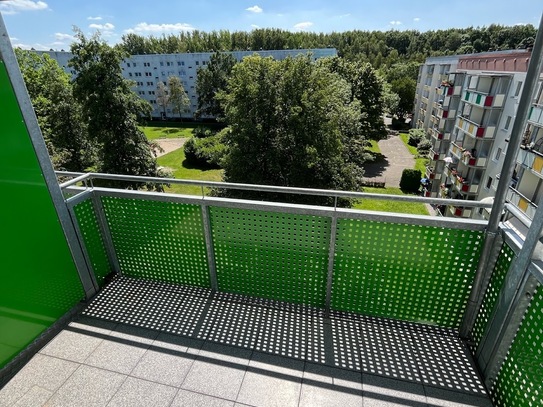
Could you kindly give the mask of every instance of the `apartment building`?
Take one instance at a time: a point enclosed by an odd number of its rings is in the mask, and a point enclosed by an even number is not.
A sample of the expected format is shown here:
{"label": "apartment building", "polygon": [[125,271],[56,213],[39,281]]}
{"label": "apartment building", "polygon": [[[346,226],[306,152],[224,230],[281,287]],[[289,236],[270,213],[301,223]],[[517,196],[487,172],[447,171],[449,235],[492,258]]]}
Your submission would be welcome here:
{"label": "apartment building", "polygon": [[[125,59],[121,64],[124,77],[134,82],[134,91],[142,98],[148,101],[153,107],[152,116],[155,118],[179,116],[173,113],[171,107],[167,107],[165,114],[162,107],[157,102],[157,88],[159,81],[167,84],[169,76],[176,76],[180,78],[191,103],[181,115],[182,118],[193,118],[198,106],[198,96],[196,92],[196,81],[199,69],[206,68],[213,53],[209,52],[196,53],[156,54],[134,55]],[[253,51],[237,51],[229,52],[237,61],[241,61],[244,57],[255,54],[280,60],[290,57],[311,54],[315,60],[323,57],[336,56],[337,52],[335,48],[324,48],[322,49],[304,49]],[[67,65],[72,56],[70,52],[59,51],[35,51],[41,54],[45,53],[57,61],[64,70],[71,75],[76,75],[74,71]]]}
{"label": "apartment building", "polygon": [[[435,95],[429,98],[424,110],[424,93],[417,96],[418,117],[415,123],[418,128],[426,129],[433,146],[426,175],[431,181],[425,192],[425,196],[454,198],[460,200],[478,200],[494,197],[519,100],[526,74],[530,53],[523,50],[512,50],[451,57],[450,71],[436,75],[434,70],[449,66],[438,58],[429,58],[421,69],[421,80],[429,81],[425,72],[433,72],[432,79],[442,80],[433,89]],[[482,218],[488,217],[488,212],[482,209],[475,211],[459,204],[438,208],[443,216]],[[522,169],[520,164],[511,185],[518,185]],[[526,189],[531,189],[532,183],[525,181]],[[511,190],[510,199],[515,204]]]}

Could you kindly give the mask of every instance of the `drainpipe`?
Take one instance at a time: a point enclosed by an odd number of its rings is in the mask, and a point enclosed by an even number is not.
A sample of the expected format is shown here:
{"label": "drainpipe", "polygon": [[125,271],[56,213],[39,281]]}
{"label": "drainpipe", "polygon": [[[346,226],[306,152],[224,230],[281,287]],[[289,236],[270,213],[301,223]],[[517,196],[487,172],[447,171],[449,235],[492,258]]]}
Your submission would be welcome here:
{"label": "drainpipe", "polygon": [[501,214],[505,206],[506,194],[509,188],[509,183],[512,178],[517,156],[525,129],[529,111],[536,89],[542,66],[543,40],[543,16],[542,16],[530,60],[523,89],[512,129],[508,147],[501,172],[499,182],[485,235],[485,239],[472,288],[463,321],[460,330],[460,336],[465,339],[469,339],[475,321],[482,297],[484,286],[492,272],[489,268],[489,262],[499,228]]}

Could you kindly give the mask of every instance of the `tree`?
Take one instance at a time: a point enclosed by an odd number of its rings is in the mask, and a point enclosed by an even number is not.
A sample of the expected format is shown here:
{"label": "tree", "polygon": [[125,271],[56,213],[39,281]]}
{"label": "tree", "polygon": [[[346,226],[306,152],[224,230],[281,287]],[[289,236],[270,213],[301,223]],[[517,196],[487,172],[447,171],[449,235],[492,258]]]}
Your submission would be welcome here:
{"label": "tree", "polygon": [[38,54],[33,52],[16,49],[15,51],[22,74],[53,164],[56,170],[85,171],[95,163],[95,149],[89,141],[86,123],[83,121],[81,106],[74,98],[69,75],[65,73],[55,60],[51,59],[47,54]]}
{"label": "tree", "polygon": [[330,70],[340,75],[350,86],[350,101],[359,101],[360,114],[360,123],[363,133],[366,137],[375,140],[383,139],[387,134],[383,119],[384,106],[383,95],[384,90],[383,85],[384,81],[378,76],[370,64],[357,61],[347,61],[343,58],[335,57],[324,59],[318,62],[325,66]]}
{"label": "tree", "polygon": [[167,115],[166,113],[166,109],[170,102],[170,97],[168,89],[164,83],[164,82],[160,81],[157,83],[156,96],[156,103],[161,107],[162,107],[163,112],[162,113],[162,119],[166,119]]}
{"label": "tree", "polygon": [[412,112],[415,95],[416,87],[416,81],[407,77],[402,78],[393,80],[391,84],[391,88],[392,92],[396,93],[400,98],[397,109],[396,114],[401,120],[408,114]]}
{"label": "tree", "polygon": [[172,111],[180,115],[184,112],[185,108],[190,105],[190,101],[179,77],[173,76],[168,77],[168,85],[170,94],[169,97],[170,104],[172,105]]}
{"label": "tree", "polygon": [[[226,92],[221,92],[220,97],[230,129],[224,136],[228,149],[223,161],[226,181],[289,186],[356,190],[361,187],[363,171],[361,165],[365,155],[355,147],[366,143],[361,131],[359,101],[351,99],[351,88],[347,82],[324,66],[315,64],[308,56],[278,61],[254,55],[246,58],[234,67]],[[296,201],[308,201],[307,197],[296,197]],[[312,197],[308,200],[315,203],[318,198]]]}
{"label": "tree", "polygon": [[76,30],[76,40],[71,47],[73,57],[68,64],[78,73],[73,84],[75,99],[81,104],[84,119],[87,124],[90,137],[99,146],[97,170],[107,173],[153,176],[160,176],[149,142],[138,126],[138,117],[149,117],[151,106],[131,91],[132,83],[123,78],[120,63],[125,55],[118,49],[111,48],[100,37],[99,33],[88,39],[80,30]]}
{"label": "tree", "polygon": [[206,68],[200,68],[198,71],[196,89],[198,96],[198,106],[196,116],[202,116],[209,115],[219,118],[223,117],[224,113],[222,108],[216,97],[217,93],[225,89],[227,85],[230,74],[236,62],[235,58],[230,54],[221,53],[217,52],[211,56]]}

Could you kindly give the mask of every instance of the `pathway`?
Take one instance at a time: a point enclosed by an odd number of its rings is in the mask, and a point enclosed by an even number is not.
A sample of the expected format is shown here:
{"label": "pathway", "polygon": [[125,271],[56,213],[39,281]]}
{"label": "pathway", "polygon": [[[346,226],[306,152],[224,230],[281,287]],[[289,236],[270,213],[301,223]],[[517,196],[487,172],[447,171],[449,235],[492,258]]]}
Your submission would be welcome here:
{"label": "pathway", "polygon": [[181,148],[188,139],[189,138],[160,138],[155,140],[160,146],[164,151],[157,154],[157,157],[159,157],[178,149]]}
{"label": "pathway", "polygon": [[399,187],[402,173],[405,168],[414,168],[415,160],[398,135],[389,135],[387,139],[381,140],[377,143],[385,159],[375,163],[368,163],[365,167],[365,179],[384,179],[386,187]]}

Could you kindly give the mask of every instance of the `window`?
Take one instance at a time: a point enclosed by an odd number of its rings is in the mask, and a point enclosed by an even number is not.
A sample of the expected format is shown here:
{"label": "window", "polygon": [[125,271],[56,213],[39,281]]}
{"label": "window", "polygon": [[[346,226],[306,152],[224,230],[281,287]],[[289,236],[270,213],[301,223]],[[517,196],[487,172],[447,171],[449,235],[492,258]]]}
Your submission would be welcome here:
{"label": "window", "polygon": [[152,76],[152,73],[150,72],[145,72],[145,76],[149,76],[148,77]]}
{"label": "window", "polygon": [[487,180],[485,188],[488,189],[491,187],[493,180],[493,178],[489,176]]}
{"label": "window", "polygon": [[502,153],[502,149],[500,148],[498,148],[495,155],[494,159],[495,161],[499,161],[500,158]]}
{"label": "window", "polygon": [[179,66],[181,66],[182,62],[181,64],[181,61],[178,61],[177,64]]}
{"label": "window", "polygon": [[131,66],[129,62],[127,63],[127,67],[130,67]]}
{"label": "window", "polygon": [[184,66],[185,64],[185,63],[183,60],[181,63],[181,66]]}
{"label": "window", "polygon": [[199,61],[197,61],[195,62],[196,66],[199,66]]}
{"label": "window", "polygon": [[147,84],[147,86],[152,86],[155,84],[151,81],[148,81]]}
{"label": "window", "polygon": [[129,77],[132,77],[133,76],[131,72],[129,73]]}
{"label": "window", "polygon": [[517,85],[514,96],[517,97],[519,96],[522,88],[523,82],[518,80]]}
{"label": "window", "polygon": [[171,66],[173,64],[171,62],[167,62],[167,66]]}
{"label": "window", "polygon": [[507,116],[507,117],[506,121],[504,125],[504,130],[508,130],[509,129],[512,118],[511,116]]}
{"label": "window", "polygon": [[136,72],[134,75],[137,77],[141,77],[142,75],[142,73],[140,72]]}
{"label": "window", "polygon": [[160,63],[160,66],[164,66],[164,62],[162,60]]}
{"label": "window", "polygon": [[150,95],[154,95],[155,93],[155,91],[148,91],[149,96]]}
{"label": "window", "polygon": [[133,62],[133,66],[136,67],[137,66],[136,62]]}

